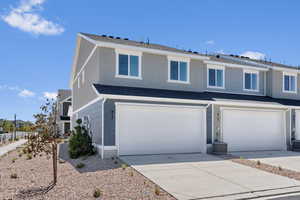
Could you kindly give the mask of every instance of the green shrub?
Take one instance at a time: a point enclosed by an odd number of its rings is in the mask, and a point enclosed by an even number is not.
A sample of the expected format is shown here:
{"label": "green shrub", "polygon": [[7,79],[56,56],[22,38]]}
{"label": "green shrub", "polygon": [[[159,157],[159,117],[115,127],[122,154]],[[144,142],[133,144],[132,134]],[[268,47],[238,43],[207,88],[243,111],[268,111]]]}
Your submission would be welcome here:
{"label": "green shrub", "polygon": [[32,159],[32,155],[31,154],[27,154],[27,160],[31,160]]}
{"label": "green shrub", "polygon": [[85,164],[83,163],[78,163],[76,166],[76,168],[81,168],[85,167]]}
{"label": "green shrub", "polygon": [[12,163],[16,163],[15,162],[17,159],[18,158],[13,158],[12,161]]}
{"label": "green shrub", "polygon": [[155,193],[158,197],[160,194],[160,188],[157,186],[155,186]]}
{"label": "green shrub", "polygon": [[100,197],[102,195],[102,191],[98,188],[96,188],[93,193],[93,197],[96,198]]}
{"label": "green shrub", "polygon": [[89,155],[93,155],[95,152],[95,151],[92,144],[92,139],[89,135],[87,130],[86,130],[84,126],[81,125],[82,121],[83,120],[79,119],[75,122],[78,124],[75,128],[75,133],[74,130],[69,140],[69,154],[72,159],[75,159],[81,156]]}
{"label": "green shrub", "polygon": [[128,166],[127,164],[122,164],[121,166],[124,171]]}
{"label": "green shrub", "polygon": [[16,173],[12,173],[10,176],[11,179],[15,179],[18,178],[17,174]]}

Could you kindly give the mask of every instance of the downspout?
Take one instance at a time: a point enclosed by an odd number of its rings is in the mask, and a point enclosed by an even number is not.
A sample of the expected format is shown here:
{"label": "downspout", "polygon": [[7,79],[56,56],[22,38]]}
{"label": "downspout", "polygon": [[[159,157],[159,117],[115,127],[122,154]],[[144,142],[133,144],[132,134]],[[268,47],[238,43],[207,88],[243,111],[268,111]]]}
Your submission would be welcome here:
{"label": "downspout", "polygon": [[105,109],[104,105],[107,99],[105,97],[102,102],[102,130],[101,132],[102,136],[102,140],[101,155],[101,159],[104,159],[104,121],[105,123],[104,116],[104,107]]}

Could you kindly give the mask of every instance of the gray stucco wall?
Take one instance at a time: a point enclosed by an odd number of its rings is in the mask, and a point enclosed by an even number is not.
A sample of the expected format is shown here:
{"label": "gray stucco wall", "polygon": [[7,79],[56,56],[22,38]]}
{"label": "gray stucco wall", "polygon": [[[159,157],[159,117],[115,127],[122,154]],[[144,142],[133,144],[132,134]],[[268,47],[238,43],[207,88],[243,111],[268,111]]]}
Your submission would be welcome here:
{"label": "gray stucco wall", "polygon": [[[75,111],[79,108],[85,105],[97,97],[97,95],[93,88],[92,84],[94,83],[98,83],[99,81],[99,70],[100,72],[99,63],[99,57],[98,50],[96,50],[85,67],[84,70],[84,84],[82,81],[83,75],[82,71],[79,76],[80,78],[76,80],[73,84],[73,99],[72,97],[73,105],[73,111]],[[78,88],[78,81],[80,81],[80,88]]]}
{"label": "gray stucco wall", "polygon": [[199,104],[184,104],[178,103],[160,102],[138,101],[118,100],[108,100],[105,102],[104,111],[105,109],[104,130],[104,145],[107,146],[114,146],[115,144],[115,114],[116,112],[115,107],[115,103],[118,102],[122,102],[141,103],[158,104],[177,105],[182,105],[201,106],[205,106],[207,105]]}
{"label": "gray stucco wall", "polygon": [[289,93],[283,92],[283,72],[279,71],[272,70],[271,72],[272,74],[272,86],[271,84],[272,90],[272,97],[277,98],[281,98],[296,99],[300,99],[300,76],[298,73],[297,80],[297,94],[291,93]]}
{"label": "gray stucco wall", "polygon": [[[90,130],[92,134],[92,138],[94,143],[101,145],[102,143],[102,101],[104,100],[100,100],[95,103],[81,110],[76,114],[73,115],[72,120],[72,121],[76,122],[76,116],[78,120],[80,117],[83,121],[84,116],[88,116],[90,125]],[[76,123],[74,123],[73,126],[76,126]]]}
{"label": "gray stucco wall", "polygon": [[251,92],[243,90],[243,69],[239,68],[233,68],[225,67],[225,89],[215,89],[207,88],[207,71],[206,64],[199,60],[190,60],[190,84],[174,83],[168,82],[168,60],[167,56],[161,55],[156,55],[147,53],[143,53],[142,58],[142,80],[115,77],[116,73],[116,54],[114,49],[101,47],[99,48],[100,76],[100,83],[110,85],[141,87],[165,89],[176,90],[180,90],[193,91],[200,92],[206,90],[211,91],[232,92],[248,94],[257,94],[264,95],[264,72],[259,72],[259,92]]}
{"label": "gray stucco wall", "polygon": [[77,63],[75,71],[75,74],[77,74],[83,65],[87,58],[91,52],[95,45],[88,41],[82,38],[81,38],[78,57]]}
{"label": "gray stucco wall", "polygon": [[221,89],[211,88],[207,87],[207,67],[206,65],[203,71],[204,74],[203,79],[205,90],[212,91],[226,92],[235,93],[251,94],[255,94],[264,95],[264,81],[265,77],[264,76],[264,72],[260,72],[259,75],[259,90],[258,92],[254,91],[245,91],[243,88],[243,75],[244,77],[243,71],[245,71],[241,68],[237,68],[225,67],[225,89]]}

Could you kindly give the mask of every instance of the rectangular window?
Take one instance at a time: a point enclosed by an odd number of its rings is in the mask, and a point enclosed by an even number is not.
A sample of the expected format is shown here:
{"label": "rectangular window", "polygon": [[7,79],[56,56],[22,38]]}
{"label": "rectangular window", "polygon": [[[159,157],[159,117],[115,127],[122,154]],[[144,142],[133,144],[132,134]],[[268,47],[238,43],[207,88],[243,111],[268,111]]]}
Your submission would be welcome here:
{"label": "rectangular window", "polygon": [[134,78],[140,78],[140,56],[127,54],[119,53],[117,59],[117,76],[123,77]]}
{"label": "rectangular window", "polygon": [[175,61],[171,60],[170,63],[170,80],[173,81],[188,82],[188,66],[187,62],[177,61]]}
{"label": "rectangular window", "polygon": [[284,84],[283,89],[284,92],[291,92],[296,93],[297,89],[297,85],[296,84],[297,80],[296,75],[286,74],[284,74],[283,83]]}
{"label": "rectangular window", "polygon": [[250,90],[257,91],[258,89],[258,72],[245,71],[244,74],[244,90]]}
{"label": "rectangular window", "polygon": [[224,71],[223,69],[213,68],[208,68],[208,86],[211,87],[224,88]]}

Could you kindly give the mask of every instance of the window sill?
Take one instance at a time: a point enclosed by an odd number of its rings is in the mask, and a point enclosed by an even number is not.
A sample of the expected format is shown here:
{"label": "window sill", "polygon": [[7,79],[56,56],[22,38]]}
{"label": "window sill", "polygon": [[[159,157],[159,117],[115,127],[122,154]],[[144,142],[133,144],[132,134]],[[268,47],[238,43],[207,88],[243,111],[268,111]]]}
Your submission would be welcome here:
{"label": "window sill", "polygon": [[186,84],[190,84],[190,82],[186,81],[170,80],[169,80],[166,82],[173,83]]}
{"label": "window sill", "polygon": [[259,90],[247,89],[244,88],[243,90],[247,92],[259,92]]}
{"label": "window sill", "polygon": [[142,77],[138,76],[133,76],[119,75],[115,75],[115,78],[122,78],[131,79],[142,80]]}
{"label": "window sill", "polygon": [[207,88],[214,89],[225,89],[225,87],[211,86],[207,86]]}
{"label": "window sill", "polygon": [[296,94],[298,93],[295,91],[289,91],[283,90],[283,93]]}

